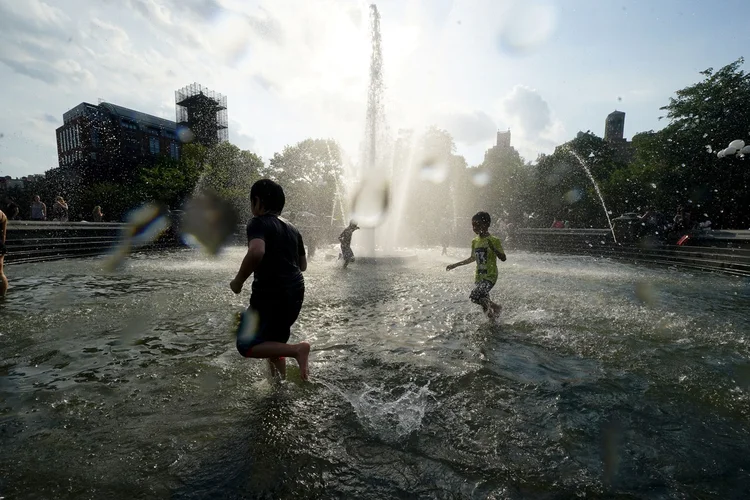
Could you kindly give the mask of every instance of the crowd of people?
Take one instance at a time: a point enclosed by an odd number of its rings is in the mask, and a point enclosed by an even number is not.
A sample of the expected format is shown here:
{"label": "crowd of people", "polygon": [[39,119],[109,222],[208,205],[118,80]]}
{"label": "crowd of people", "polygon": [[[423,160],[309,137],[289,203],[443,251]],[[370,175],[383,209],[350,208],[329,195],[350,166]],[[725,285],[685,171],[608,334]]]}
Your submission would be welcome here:
{"label": "crowd of people", "polygon": [[[65,199],[61,196],[56,196],[50,208],[41,200],[40,195],[35,195],[31,204],[30,204],[28,212],[23,212],[21,208],[12,197],[6,195],[2,209],[8,220],[54,221],[61,222],[70,222],[70,208]],[[97,205],[93,209],[91,213],[90,222],[104,222],[104,216],[101,206]]]}

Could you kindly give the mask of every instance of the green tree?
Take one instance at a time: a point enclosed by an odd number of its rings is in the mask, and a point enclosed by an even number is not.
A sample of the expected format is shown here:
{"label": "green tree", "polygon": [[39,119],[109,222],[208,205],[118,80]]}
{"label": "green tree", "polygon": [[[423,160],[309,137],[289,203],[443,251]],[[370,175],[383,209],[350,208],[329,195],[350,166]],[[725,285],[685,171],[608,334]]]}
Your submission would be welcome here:
{"label": "green tree", "polygon": [[678,91],[663,108],[670,123],[657,134],[654,143],[645,145],[645,154],[651,156],[649,167],[655,169],[655,182],[659,190],[669,194],[662,199],[662,203],[693,205],[693,213],[700,217],[705,213],[711,220],[724,227],[750,227],[750,170],[747,156],[731,155],[719,159],[716,154],[734,140],[738,139],[750,141],[750,79],[750,75],[741,69],[745,59],[741,58],[717,71],[710,68],[702,72],[703,80]]}
{"label": "green tree", "polygon": [[582,227],[607,227],[607,218],[591,179],[586,172],[587,168],[600,188],[608,183],[610,177],[618,170],[626,166],[613,147],[601,138],[589,131],[579,133],[576,138],[561,146],[557,147],[553,154],[540,157],[535,170],[536,191],[533,196],[533,203],[530,209],[535,215],[531,225],[539,227],[548,227],[555,218],[570,221],[573,226]]}
{"label": "green tree", "polygon": [[198,145],[192,145],[183,156],[182,160],[189,168],[191,174],[200,173],[196,186],[196,192],[212,192],[231,204],[243,220],[251,218],[249,194],[252,184],[260,178],[264,169],[264,165],[262,159],[254,153],[240,149],[236,146],[227,142],[222,142],[208,148]]}
{"label": "green tree", "polygon": [[173,209],[179,208],[192,193],[199,179],[203,169],[202,164],[193,157],[199,155],[193,151],[197,148],[203,148],[202,146],[189,144],[183,147],[183,156],[179,161],[162,155],[153,164],[142,166],[139,170],[139,185],[140,197],[145,201],[157,201]]}
{"label": "green tree", "polygon": [[281,153],[275,153],[264,173],[281,184],[286,192],[286,212],[310,212],[321,218],[330,216],[333,212],[338,190],[342,183],[343,165],[340,148],[335,141],[328,139],[307,139],[292,146],[285,146]]}

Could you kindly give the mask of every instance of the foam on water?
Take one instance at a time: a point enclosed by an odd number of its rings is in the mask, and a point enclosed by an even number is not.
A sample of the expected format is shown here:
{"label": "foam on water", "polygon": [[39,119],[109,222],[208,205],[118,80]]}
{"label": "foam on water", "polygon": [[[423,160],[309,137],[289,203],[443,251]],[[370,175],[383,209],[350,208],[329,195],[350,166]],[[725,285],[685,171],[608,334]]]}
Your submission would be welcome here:
{"label": "foam on water", "polygon": [[418,386],[412,383],[388,389],[381,385],[376,387],[364,383],[364,390],[348,392],[338,387],[333,383],[322,380],[315,380],[351,404],[361,424],[374,432],[379,437],[387,441],[396,441],[419,429],[428,407],[429,400],[434,394],[429,388],[429,383],[423,386]]}

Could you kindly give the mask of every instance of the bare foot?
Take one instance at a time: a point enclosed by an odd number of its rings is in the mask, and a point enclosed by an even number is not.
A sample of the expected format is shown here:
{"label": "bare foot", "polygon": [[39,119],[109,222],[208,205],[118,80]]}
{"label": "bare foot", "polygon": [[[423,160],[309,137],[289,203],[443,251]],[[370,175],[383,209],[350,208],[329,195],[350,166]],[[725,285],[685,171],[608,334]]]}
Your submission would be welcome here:
{"label": "bare foot", "polygon": [[309,343],[305,342],[301,342],[297,345],[298,351],[295,357],[298,363],[300,370],[300,375],[302,380],[307,381],[308,379],[308,361],[309,357],[310,347]]}

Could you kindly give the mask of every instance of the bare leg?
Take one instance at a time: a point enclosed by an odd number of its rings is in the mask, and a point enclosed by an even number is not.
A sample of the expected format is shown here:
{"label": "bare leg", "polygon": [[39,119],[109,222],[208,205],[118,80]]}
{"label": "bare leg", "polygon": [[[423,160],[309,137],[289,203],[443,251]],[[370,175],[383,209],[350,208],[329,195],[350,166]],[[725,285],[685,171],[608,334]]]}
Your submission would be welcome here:
{"label": "bare leg", "polygon": [[277,377],[283,380],[286,378],[286,362],[284,357],[280,357],[278,358],[268,358],[269,366],[271,370],[272,377],[277,378]]}
{"label": "bare leg", "polygon": [[4,256],[0,256],[0,297],[4,296],[8,288],[8,282],[7,278],[4,274]]}
{"label": "bare leg", "polygon": [[301,342],[297,344],[288,344],[277,342],[267,341],[254,346],[251,350],[248,357],[255,358],[270,358],[275,359],[281,357],[290,357],[296,360],[300,368],[300,373],[302,380],[308,380],[308,362],[310,349],[310,345],[306,342]]}

